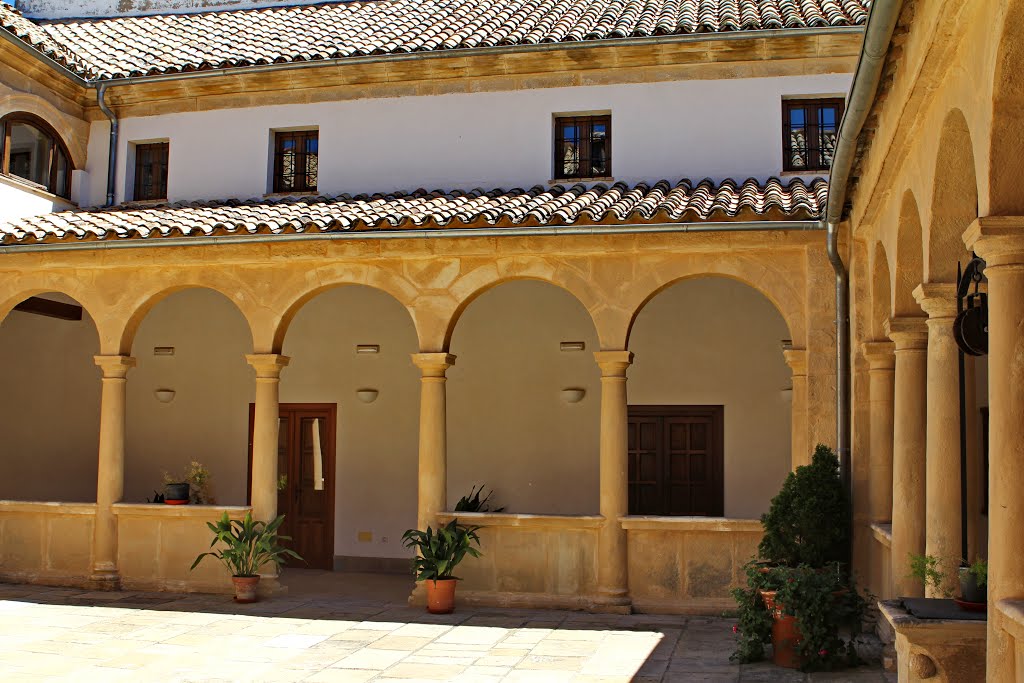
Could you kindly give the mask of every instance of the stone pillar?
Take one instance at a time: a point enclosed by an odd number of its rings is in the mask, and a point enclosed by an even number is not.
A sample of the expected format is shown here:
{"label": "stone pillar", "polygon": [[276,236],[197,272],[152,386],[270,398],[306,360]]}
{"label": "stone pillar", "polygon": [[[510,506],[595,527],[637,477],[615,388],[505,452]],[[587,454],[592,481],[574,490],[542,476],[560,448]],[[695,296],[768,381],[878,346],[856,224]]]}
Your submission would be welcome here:
{"label": "stone pillar", "polygon": [[1013,639],[1003,628],[997,605],[1000,600],[1024,598],[1024,565],[1019,556],[1024,543],[1024,428],[1024,312],[1024,217],[978,218],[963,236],[967,246],[986,260],[989,298],[989,493],[988,594],[987,681],[1009,683],[1024,672],[1016,671]]}
{"label": "stone pillar", "polygon": [[98,460],[98,470],[92,556],[93,560],[91,583],[95,589],[116,590],[121,586],[117,560],[118,556],[118,537],[117,520],[112,506],[123,498],[126,413],[126,376],[129,369],[135,366],[136,362],[132,357],[118,355],[100,355],[93,358],[102,371],[101,409],[100,420]]}
{"label": "stone pillar", "polygon": [[891,575],[897,597],[923,597],[923,587],[914,579],[909,577],[910,570],[909,559],[910,554],[923,554],[925,550],[925,481],[927,331],[923,317],[897,317],[886,322],[886,334],[895,342],[893,468],[893,500],[900,503],[893,505],[892,516]]}
{"label": "stone pillar", "polygon": [[862,344],[863,352],[869,364],[869,427],[870,431],[869,482],[869,515],[872,522],[886,522],[892,520],[893,490],[893,460],[895,356],[893,343],[886,341],[873,341]]}
{"label": "stone pillar", "polygon": [[914,290],[914,296],[928,316],[927,371],[926,512],[926,553],[937,558],[946,579],[940,589],[930,588],[925,592],[930,598],[957,594],[959,587],[958,568],[961,554],[960,455],[960,427],[958,349],[953,336],[953,322],[956,315],[956,285],[944,283],[923,283]]}
{"label": "stone pillar", "polygon": [[419,462],[417,524],[420,530],[437,525],[437,513],[445,511],[447,507],[447,479],[446,370],[455,363],[456,356],[445,353],[420,353],[412,355],[412,360],[421,370],[421,390],[419,436]]}
{"label": "stone pillar", "polygon": [[787,364],[792,370],[791,421],[791,466],[794,471],[798,466],[810,464],[811,454],[807,439],[808,432],[807,359],[806,349],[785,349],[783,353]]}
{"label": "stone pillar", "polygon": [[965,354],[965,403],[967,458],[967,499],[968,521],[968,554],[967,561],[973,561],[980,556],[981,549],[981,540],[986,520],[981,512],[984,472],[980,413],[977,399],[976,376],[976,358]]}
{"label": "stone pillar", "polygon": [[246,361],[256,370],[256,391],[254,412],[251,479],[251,501],[254,519],[268,522],[277,517],[278,447],[278,434],[280,417],[279,404],[279,387],[281,370],[291,361],[288,357],[276,354],[251,354],[246,356]]}
{"label": "stone pillar", "polygon": [[600,481],[600,513],[605,519],[599,535],[598,562],[598,608],[603,610],[629,612],[627,538],[619,518],[628,514],[628,410],[626,384],[626,371],[632,361],[633,354],[627,351],[601,351],[594,354],[601,371],[600,455],[599,477]]}

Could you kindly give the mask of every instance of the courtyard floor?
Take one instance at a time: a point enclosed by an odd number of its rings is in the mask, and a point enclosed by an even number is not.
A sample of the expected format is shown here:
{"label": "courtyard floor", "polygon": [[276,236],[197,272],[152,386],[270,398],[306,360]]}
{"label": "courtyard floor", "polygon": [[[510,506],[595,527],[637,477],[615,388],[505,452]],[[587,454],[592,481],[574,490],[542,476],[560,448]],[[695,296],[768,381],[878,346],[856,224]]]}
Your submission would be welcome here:
{"label": "courtyard floor", "polygon": [[403,604],[412,584],[402,577],[290,570],[285,575],[288,593],[251,605],[236,605],[228,596],[138,592],[92,593],[81,590],[0,584],[0,669],[3,681],[228,681],[466,681],[639,682],[670,681],[895,681],[877,665],[840,673],[806,675],[765,664],[739,666],[728,662],[733,645],[732,621],[722,618],[639,615],[619,616],[563,611],[484,608],[461,608],[453,615],[435,616]]}

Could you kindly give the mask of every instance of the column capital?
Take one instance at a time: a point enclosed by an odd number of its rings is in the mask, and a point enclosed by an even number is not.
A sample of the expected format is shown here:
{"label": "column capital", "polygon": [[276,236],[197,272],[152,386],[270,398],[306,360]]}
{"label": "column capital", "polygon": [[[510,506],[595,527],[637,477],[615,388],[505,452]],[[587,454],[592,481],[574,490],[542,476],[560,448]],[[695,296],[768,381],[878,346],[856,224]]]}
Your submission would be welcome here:
{"label": "column capital", "polygon": [[127,374],[128,370],[136,366],[136,360],[134,357],[119,355],[95,355],[94,360],[95,364],[101,368],[103,378],[125,379]]}
{"label": "column capital", "polygon": [[290,358],[286,356],[278,354],[247,354],[245,357],[247,362],[256,370],[257,379],[279,379],[282,369],[290,363]]}
{"label": "column capital", "polygon": [[929,318],[954,318],[957,312],[956,307],[956,283],[922,283],[915,288],[912,293],[918,303],[927,314]]}
{"label": "column capital", "polygon": [[790,368],[794,376],[803,376],[807,375],[807,353],[806,349],[800,348],[788,348],[783,350],[784,360]]}
{"label": "column capital", "polygon": [[448,353],[440,352],[433,353],[416,353],[411,355],[413,363],[420,368],[423,377],[444,377],[446,370],[455,364],[456,360],[456,356]]}
{"label": "column capital", "polygon": [[1024,216],[989,216],[976,218],[963,235],[963,240],[968,249],[973,251],[986,260],[988,266],[1024,265]]}
{"label": "column capital", "polygon": [[922,316],[898,316],[884,322],[884,332],[895,344],[895,351],[910,349],[925,350],[927,346],[927,331],[926,318]]}
{"label": "column capital", "polygon": [[632,352],[626,351],[598,351],[594,353],[595,360],[601,369],[602,377],[625,377],[626,370],[631,365],[633,358]]}
{"label": "column capital", "polygon": [[869,370],[893,370],[895,366],[895,345],[892,341],[882,340],[870,341],[862,343],[862,351],[865,358],[869,363]]}

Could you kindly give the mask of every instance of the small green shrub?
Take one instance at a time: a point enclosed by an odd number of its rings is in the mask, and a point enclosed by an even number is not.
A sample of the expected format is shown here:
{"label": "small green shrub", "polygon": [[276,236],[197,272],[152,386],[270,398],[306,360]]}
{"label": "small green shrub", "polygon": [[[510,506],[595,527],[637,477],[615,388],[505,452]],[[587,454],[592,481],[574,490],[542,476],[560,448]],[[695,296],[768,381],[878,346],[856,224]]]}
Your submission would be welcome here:
{"label": "small green shrub", "polygon": [[488,492],[481,500],[481,495],[484,490],[484,486],[482,483],[479,488],[472,487],[469,495],[461,497],[455,506],[454,512],[494,512],[498,513],[503,512],[505,508],[502,507],[491,510],[489,502],[493,494],[493,490]]}
{"label": "small green shrub", "polygon": [[277,531],[284,519],[283,514],[268,524],[252,519],[251,513],[247,513],[243,520],[230,520],[226,511],[216,523],[207,523],[208,528],[215,534],[210,546],[212,549],[219,541],[225,546],[213,552],[206,552],[198,555],[189,570],[194,570],[205,557],[209,556],[221,561],[233,576],[247,577],[256,576],[260,568],[270,563],[280,568],[287,557],[303,560],[297,553],[278,544],[278,540],[291,540],[288,536],[279,535]]}
{"label": "small green shrub", "polygon": [[948,593],[942,587],[945,577],[945,573],[941,570],[939,558],[931,555],[923,555],[909,554],[910,575],[914,578],[922,582],[925,588],[931,587],[943,593]]}
{"label": "small green shrub", "polygon": [[451,573],[461,562],[467,554],[473,557],[481,557],[480,552],[472,544],[479,546],[479,538],[476,532],[480,527],[468,527],[460,525],[457,520],[452,520],[449,524],[440,527],[435,531],[429,525],[425,531],[413,529],[406,531],[402,538],[404,547],[417,550],[417,555],[413,560],[413,570],[416,581],[431,580],[441,580],[457,578]]}
{"label": "small green shrub", "polygon": [[974,575],[977,584],[979,588],[986,587],[987,583],[987,561],[984,559],[979,557],[969,566],[968,571]]}

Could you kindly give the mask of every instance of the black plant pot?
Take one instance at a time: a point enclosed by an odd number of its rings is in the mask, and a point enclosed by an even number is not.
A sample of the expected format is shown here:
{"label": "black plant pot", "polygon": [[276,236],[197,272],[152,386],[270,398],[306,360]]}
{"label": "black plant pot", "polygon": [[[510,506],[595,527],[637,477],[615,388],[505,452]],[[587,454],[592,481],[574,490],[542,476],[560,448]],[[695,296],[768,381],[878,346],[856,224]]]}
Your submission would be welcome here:
{"label": "black plant pot", "polygon": [[188,504],[190,497],[190,485],[187,483],[173,483],[165,485],[165,503],[170,504]]}
{"label": "black plant pot", "polygon": [[987,586],[979,586],[975,575],[966,568],[960,568],[960,575],[961,597],[965,602],[980,603],[987,603]]}

